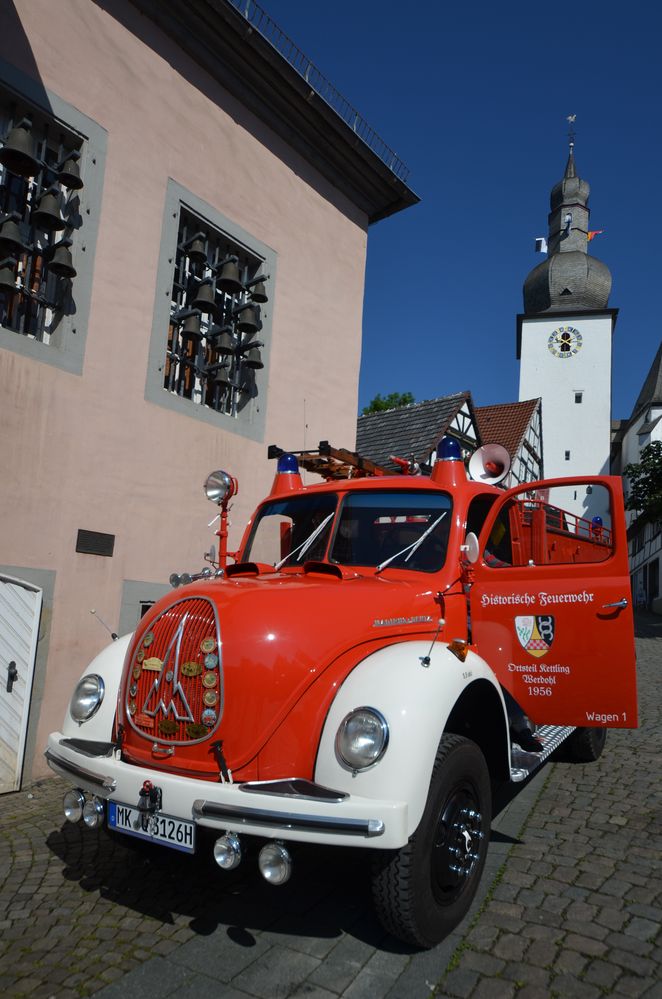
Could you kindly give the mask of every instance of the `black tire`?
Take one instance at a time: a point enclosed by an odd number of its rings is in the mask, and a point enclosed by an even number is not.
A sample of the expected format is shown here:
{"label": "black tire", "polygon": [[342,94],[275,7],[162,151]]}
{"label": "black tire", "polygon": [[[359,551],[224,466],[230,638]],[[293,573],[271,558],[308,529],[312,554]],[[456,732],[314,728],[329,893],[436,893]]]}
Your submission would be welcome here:
{"label": "black tire", "polygon": [[373,863],[372,885],[374,902],[379,919],[388,932],[401,939],[422,948],[433,947],[455,928],[467,913],[476,892],[487,855],[491,815],[490,779],[484,757],[476,744],[458,735],[443,735],[434,764],[427,801],[420,824],[405,846],[397,851],[376,851]]}
{"label": "black tire", "polygon": [[579,727],[573,732],[563,746],[566,758],[572,762],[586,763],[596,761],[601,756],[605,746],[607,733],[605,728],[583,728]]}

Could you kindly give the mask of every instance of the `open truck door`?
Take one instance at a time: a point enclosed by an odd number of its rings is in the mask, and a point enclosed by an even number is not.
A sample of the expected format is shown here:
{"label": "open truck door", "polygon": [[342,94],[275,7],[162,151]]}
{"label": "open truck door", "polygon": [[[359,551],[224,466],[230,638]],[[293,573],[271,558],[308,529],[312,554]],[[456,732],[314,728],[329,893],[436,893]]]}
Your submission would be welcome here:
{"label": "open truck door", "polygon": [[637,728],[636,672],[626,530],[621,480],[616,477],[589,477],[529,483],[505,492],[492,508],[479,537],[477,562],[469,569],[472,640],[479,649],[491,649],[490,663],[500,681],[534,722],[559,726]]}

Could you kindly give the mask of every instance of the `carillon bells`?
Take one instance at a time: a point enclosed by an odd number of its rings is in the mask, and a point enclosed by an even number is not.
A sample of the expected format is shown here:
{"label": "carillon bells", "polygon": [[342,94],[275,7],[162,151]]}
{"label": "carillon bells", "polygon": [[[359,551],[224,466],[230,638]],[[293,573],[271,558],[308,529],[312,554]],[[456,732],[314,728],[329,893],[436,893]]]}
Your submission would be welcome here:
{"label": "carillon bells", "polygon": [[193,301],[190,303],[192,308],[206,314],[211,314],[215,312],[216,306],[213,282],[211,278],[207,278],[202,280],[197,287]]}
{"label": "carillon bells", "polygon": [[80,158],[80,152],[75,149],[65,156],[65,160],[57,167],[57,174],[58,180],[70,190],[80,190],[84,185],[80,173],[78,162]]}
{"label": "carillon bells", "polygon": [[0,256],[7,252],[12,253],[16,253],[29,250],[29,246],[23,242],[21,231],[18,223],[21,216],[17,213],[13,213],[4,217],[4,221],[0,225]]}
{"label": "carillon bells", "polygon": [[264,366],[261,356],[260,350],[257,348],[251,348],[243,358],[243,363],[245,367],[256,370],[257,369],[262,369]]}
{"label": "carillon bells", "polygon": [[249,301],[240,305],[234,311],[237,318],[236,324],[239,331],[243,333],[254,334],[259,328],[259,308]]}
{"label": "carillon bells", "polygon": [[206,238],[204,232],[198,232],[182,246],[191,262],[195,264],[203,264],[207,263],[207,259]]}
{"label": "carillon bells", "polygon": [[53,185],[46,190],[41,196],[35,209],[32,214],[32,220],[33,224],[40,228],[50,231],[62,231],[66,226],[66,222],[61,213],[60,208],[60,196],[61,192],[57,186]]}
{"label": "carillon bells", "polygon": [[217,287],[226,294],[234,295],[245,290],[240,278],[237,256],[228,256],[218,266]]}
{"label": "carillon bells", "polygon": [[185,317],[180,333],[183,338],[200,340],[203,335],[201,329],[201,310],[196,310]]}
{"label": "carillon bells", "polygon": [[223,388],[231,384],[229,373],[229,369],[227,365],[220,365],[217,369],[213,377],[214,384]]}
{"label": "carillon bells", "polygon": [[17,260],[13,258],[8,257],[0,261],[0,291],[12,291],[16,290],[16,276],[15,272]]}
{"label": "carillon bells", "polygon": [[250,294],[251,299],[254,303],[263,304],[269,300],[266,291],[265,282],[269,275],[261,275],[247,283],[246,287]]}
{"label": "carillon bells", "polygon": [[214,349],[222,356],[229,356],[234,353],[236,344],[234,339],[228,330],[225,330],[218,335],[214,340]]}
{"label": "carillon bells", "polygon": [[25,177],[34,176],[39,169],[40,163],[33,154],[34,145],[31,133],[31,123],[29,119],[25,118],[11,129],[0,151],[0,162],[11,172]]}
{"label": "carillon bells", "polygon": [[52,248],[52,255],[48,263],[48,268],[50,272],[58,276],[71,279],[75,277],[77,273],[73,265],[72,256],[70,249],[72,242],[70,239],[64,239],[55,244]]}

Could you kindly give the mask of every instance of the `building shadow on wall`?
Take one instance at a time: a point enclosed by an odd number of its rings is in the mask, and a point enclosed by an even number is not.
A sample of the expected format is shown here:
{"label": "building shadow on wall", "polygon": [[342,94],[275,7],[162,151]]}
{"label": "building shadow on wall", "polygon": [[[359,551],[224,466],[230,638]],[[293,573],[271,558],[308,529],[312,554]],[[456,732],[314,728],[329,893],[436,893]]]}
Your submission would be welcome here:
{"label": "building shadow on wall", "polygon": [[52,115],[53,111],[46,89],[41,78],[38,66],[31,46],[13,0],[0,0],[0,22],[2,38],[1,47],[4,59],[11,52],[11,64],[29,77],[33,84],[26,96]]}
{"label": "building shadow on wall", "polygon": [[[264,107],[250,85],[241,79],[233,68],[212,53],[204,37],[193,40],[205,58],[215,58],[215,68],[223,82],[219,82],[196,62],[158,23],[161,15],[160,7],[149,2],[119,4],[113,0],[94,0],[95,4],[170,65],[172,69],[230,117],[236,125],[253,135],[256,140],[290,168],[294,173],[349,219],[366,229],[366,217],[357,207],[320,173],[275,130],[264,123],[259,116],[259,109]],[[285,133],[293,136],[297,135],[296,112],[293,108],[291,120],[284,123]],[[245,34],[247,38],[256,31],[246,22]],[[256,107],[255,113],[246,107],[251,104]],[[148,13],[142,14],[138,7],[145,7]],[[279,116],[274,112],[273,121]]]}

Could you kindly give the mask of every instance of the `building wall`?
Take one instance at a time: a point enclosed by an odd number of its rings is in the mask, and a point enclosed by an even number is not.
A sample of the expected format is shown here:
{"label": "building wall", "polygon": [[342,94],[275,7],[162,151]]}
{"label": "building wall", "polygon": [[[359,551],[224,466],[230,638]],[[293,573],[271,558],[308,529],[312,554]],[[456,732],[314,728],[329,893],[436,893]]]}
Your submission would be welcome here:
{"label": "building wall", "polygon": [[[60,725],[75,680],[109,637],[89,610],[93,609],[114,628],[120,620],[126,580],[160,588],[173,570],[197,570],[214,536],[207,525],[213,514],[201,486],[210,469],[224,468],[239,478],[240,490],[231,514],[231,548],[251,510],[267,490],[275,471],[265,458],[269,442],[297,449],[329,437],[351,447],[355,437],[367,220],[354,206],[129,6],[120,4],[122,23],[102,5],[81,0],[54,5],[48,0],[0,0],[0,58],[66,106],[88,117],[105,136],[105,158],[92,278],[81,373],[72,373],[3,345],[0,351],[0,394],[3,424],[0,446],[2,467],[0,545],[3,566],[55,572],[46,674],[36,678],[42,702],[33,706],[28,739],[35,777],[45,772],[40,750],[49,731]],[[209,422],[145,400],[151,338],[157,296],[169,294],[158,273],[167,189],[172,180],[271,250],[277,265],[273,293],[263,435],[258,440],[223,421]],[[112,558],[75,553],[79,528],[116,535]]]}

